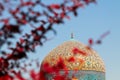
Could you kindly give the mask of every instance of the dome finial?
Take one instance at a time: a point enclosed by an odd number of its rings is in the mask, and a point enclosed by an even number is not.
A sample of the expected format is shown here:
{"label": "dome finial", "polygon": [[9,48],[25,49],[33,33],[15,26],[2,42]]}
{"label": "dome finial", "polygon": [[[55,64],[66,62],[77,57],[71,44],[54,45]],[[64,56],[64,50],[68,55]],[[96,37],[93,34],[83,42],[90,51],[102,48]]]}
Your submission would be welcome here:
{"label": "dome finial", "polygon": [[75,38],[74,37],[73,33],[71,33],[71,39]]}

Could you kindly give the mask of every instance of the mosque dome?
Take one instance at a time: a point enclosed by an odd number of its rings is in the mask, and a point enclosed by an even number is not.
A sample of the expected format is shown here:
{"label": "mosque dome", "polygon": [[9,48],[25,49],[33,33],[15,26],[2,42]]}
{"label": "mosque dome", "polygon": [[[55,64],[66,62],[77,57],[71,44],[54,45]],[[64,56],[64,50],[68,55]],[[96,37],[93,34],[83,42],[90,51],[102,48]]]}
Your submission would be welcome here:
{"label": "mosque dome", "polygon": [[[90,48],[87,46],[75,40],[69,40],[71,41],[67,41],[57,47],[50,52],[44,59],[41,65],[41,69],[44,69],[44,64],[47,63],[52,67],[57,65],[60,60],[61,59],[62,59],[62,63],[64,63],[65,68],[59,68],[59,70],[64,72],[66,70],[70,71],[67,73],[69,73],[69,77],[72,78],[72,74],[74,73],[74,75],[77,79],[74,80],[105,80],[105,68],[103,60],[102,60],[96,51],[91,48]],[[48,76],[52,78],[52,75],[50,75]],[[73,71],[77,71],[76,73]],[[51,72],[52,74],[52,71]]]}

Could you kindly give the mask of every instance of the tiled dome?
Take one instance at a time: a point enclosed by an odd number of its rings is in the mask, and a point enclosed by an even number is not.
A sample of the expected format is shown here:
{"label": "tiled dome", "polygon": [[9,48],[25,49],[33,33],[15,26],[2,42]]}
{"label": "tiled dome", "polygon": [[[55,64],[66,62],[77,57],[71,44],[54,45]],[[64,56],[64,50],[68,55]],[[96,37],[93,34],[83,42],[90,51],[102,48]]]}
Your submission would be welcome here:
{"label": "tiled dome", "polygon": [[41,65],[40,73],[40,77],[41,76],[47,80],[105,80],[105,68],[104,64],[102,60],[99,56],[96,51],[95,51],[91,48],[77,41],[72,39],[72,40],[65,42],[54,49],[45,57]]}
{"label": "tiled dome", "polygon": [[[43,64],[47,62],[48,63],[52,66],[56,65],[58,60],[59,60],[60,56],[62,58],[64,62],[66,67],[67,67],[67,70],[72,70],[87,71],[94,71],[101,72],[105,72],[105,68],[104,64],[102,60],[99,56],[97,52],[90,48],[89,48],[85,45],[79,42],[74,40],[70,40],[70,41],[65,42],[54,49],[45,57],[42,63]],[[71,56],[73,59],[74,57],[74,62],[72,61],[70,61]]]}

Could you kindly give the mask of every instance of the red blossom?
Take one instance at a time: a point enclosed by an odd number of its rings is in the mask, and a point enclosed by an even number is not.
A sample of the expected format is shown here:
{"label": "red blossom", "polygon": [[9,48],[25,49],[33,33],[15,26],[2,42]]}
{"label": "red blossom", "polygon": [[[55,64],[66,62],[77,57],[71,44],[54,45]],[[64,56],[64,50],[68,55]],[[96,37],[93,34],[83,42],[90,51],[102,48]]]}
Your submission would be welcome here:
{"label": "red blossom", "polygon": [[41,37],[42,36],[36,36],[38,35],[34,36],[34,41],[39,41]]}
{"label": "red blossom", "polygon": [[63,59],[61,58],[60,57],[56,65],[55,64],[55,68],[61,70],[59,69],[63,69],[63,71],[66,67]]}
{"label": "red blossom", "polygon": [[9,22],[9,17],[8,19],[4,19],[0,20],[0,22],[2,22],[7,25]]}
{"label": "red blossom", "polygon": [[9,12],[13,15],[17,15],[15,14],[19,13],[19,8],[14,9],[16,10],[9,10]]}
{"label": "red blossom", "polygon": [[41,26],[36,29],[36,30],[44,32],[45,30],[44,26]]}
{"label": "red blossom", "polygon": [[62,19],[65,18],[70,19],[69,15],[68,17],[64,12],[60,14],[60,15]]}
{"label": "red blossom", "polygon": [[75,60],[75,58],[73,57],[71,57],[67,60],[70,62],[74,62]]}
{"label": "red blossom", "polygon": [[0,80],[11,80],[15,79],[11,76],[7,74],[5,75],[1,77],[0,76]]}
{"label": "red blossom", "polygon": [[46,80],[46,76],[45,78],[46,72],[42,71],[40,71],[39,75],[41,80]]}
{"label": "red blossom", "polygon": [[23,78],[20,72],[19,72],[15,74],[16,78],[16,79],[21,80],[25,80],[27,79]]}
{"label": "red blossom", "polygon": [[84,0],[86,4],[88,4],[92,2],[96,3],[96,0]]}
{"label": "red blossom", "polygon": [[58,74],[60,75],[57,75],[52,79],[57,80],[68,80],[66,76],[62,75]]}
{"label": "red blossom", "polygon": [[32,79],[33,80],[39,80],[39,74],[33,70],[30,71],[30,75]]}
{"label": "red blossom", "polygon": [[90,46],[91,45],[93,44],[93,39],[91,37],[88,41]]}
{"label": "red blossom", "polygon": [[60,9],[60,5],[58,4],[51,4],[49,7],[52,9]]}
{"label": "red blossom", "polygon": [[80,54],[84,56],[88,55],[87,54],[87,53],[77,48],[75,48],[71,51],[75,54]]}
{"label": "red blossom", "polygon": [[54,70],[50,65],[49,63],[45,63],[41,66],[43,66],[43,69],[42,70],[47,73],[51,73],[55,71]]}

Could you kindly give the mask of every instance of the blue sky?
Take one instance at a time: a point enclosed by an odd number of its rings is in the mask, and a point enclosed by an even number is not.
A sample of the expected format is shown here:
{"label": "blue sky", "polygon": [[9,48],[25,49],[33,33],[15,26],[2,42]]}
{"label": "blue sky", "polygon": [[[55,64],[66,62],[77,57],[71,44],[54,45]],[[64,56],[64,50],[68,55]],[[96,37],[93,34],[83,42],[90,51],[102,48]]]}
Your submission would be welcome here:
{"label": "blue sky", "polygon": [[[33,55],[35,59],[36,57],[40,59],[40,63],[44,58],[51,50],[59,45],[64,42],[70,40],[70,35],[73,31],[74,35],[74,39],[75,39],[85,44],[87,44],[89,38],[98,39],[101,34],[109,30],[111,31],[110,35],[106,37],[103,41],[103,44],[94,46],[93,48],[97,51],[104,61],[106,66],[106,80],[118,80],[120,72],[120,63],[119,65],[120,57],[120,46],[119,48],[120,42],[120,35],[119,37],[120,31],[120,0],[98,0],[97,3],[98,4],[91,4],[87,6],[84,8],[79,9],[79,12],[78,10],[79,16],[77,17],[71,16],[71,19],[69,20],[64,20],[66,21],[65,24],[57,25],[54,26],[54,30],[55,28],[57,32],[57,35],[51,40],[45,43],[43,47],[38,47],[36,52],[38,53],[36,54],[31,54],[30,55],[31,58],[33,58]],[[44,0],[44,2],[50,4],[48,3],[58,2],[58,3],[62,1],[63,0]],[[47,34],[49,37],[53,37],[53,33],[51,32]]]}
{"label": "blue sky", "polygon": [[[94,46],[93,48],[97,51],[104,61],[106,66],[106,80],[118,80],[120,72],[120,65],[119,63],[120,59],[119,55],[120,57],[120,34],[120,0],[98,0],[97,3],[98,4],[91,4],[85,7],[86,8],[79,9],[79,16],[77,17],[71,17],[71,20],[66,20],[66,23],[62,25],[57,25],[53,27],[57,30],[57,34],[54,38],[54,39],[49,41],[44,44],[44,46],[37,49],[39,53],[40,54],[35,54],[40,57],[40,61],[42,61],[45,56],[54,48],[65,41],[71,40],[70,39],[70,35],[72,31],[74,34],[74,38],[79,41],[85,44],[87,44],[89,38],[98,39],[101,34],[109,30],[111,31],[110,35],[106,37],[103,41],[103,44]],[[48,0],[50,1],[46,1],[46,3],[49,3],[53,1],[59,2],[56,0]],[[48,35],[52,37],[52,33],[48,33]]]}

